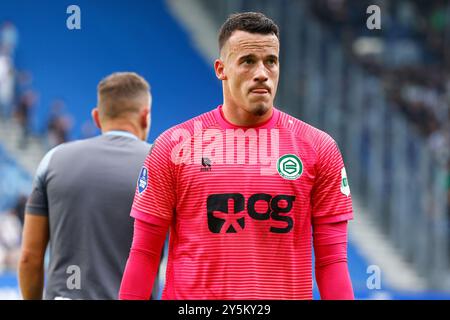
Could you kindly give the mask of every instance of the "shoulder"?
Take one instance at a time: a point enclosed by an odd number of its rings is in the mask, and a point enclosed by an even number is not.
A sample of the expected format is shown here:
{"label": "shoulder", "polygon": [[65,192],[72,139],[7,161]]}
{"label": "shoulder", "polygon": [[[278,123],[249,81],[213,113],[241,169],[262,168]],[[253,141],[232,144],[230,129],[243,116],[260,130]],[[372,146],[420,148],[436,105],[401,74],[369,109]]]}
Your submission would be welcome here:
{"label": "shoulder", "polygon": [[280,128],[291,131],[295,138],[301,140],[309,145],[317,152],[325,146],[334,145],[336,144],[335,140],[332,138],[330,134],[288,114],[280,111],[280,115],[279,124]]}
{"label": "shoulder", "polygon": [[46,153],[40,162],[36,171],[36,175],[35,176],[36,180],[43,181],[44,181],[51,165],[51,163],[56,153],[60,152],[61,150],[66,144],[62,144],[53,148]]}
{"label": "shoulder", "polygon": [[92,145],[96,143],[100,136],[99,136],[91,138],[82,140],[77,140],[69,142],[64,143],[57,146],[48,152],[52,152],[55,156],[66,153],[85,149]]}
{"label": "shoulder", "polygon": [[133,147],[134,147],[140,152],[147,154],[151,149],[153,145],[148,143],[148,142],[140,140],[133,140]]}
{"label": "shoulder", "polygon": [[181,139],[188,140],[198,134],[200,134],[206,129],[218,126],[213,111],[209,111],[172,127],[165,131],[155,140],[155,144],[160,145],[174,145],[179,143]]}
{"label": "shoulder", "polygon": [[94,156],[99,149],[98,147],[102,136],[97,136],[92,138],[67,142],[59,145],[48,151],[44,157],[41,162],[40,167],[45,167],[46,169],[58,167],[73,164],[75,159],[85,158],[87,156]]}

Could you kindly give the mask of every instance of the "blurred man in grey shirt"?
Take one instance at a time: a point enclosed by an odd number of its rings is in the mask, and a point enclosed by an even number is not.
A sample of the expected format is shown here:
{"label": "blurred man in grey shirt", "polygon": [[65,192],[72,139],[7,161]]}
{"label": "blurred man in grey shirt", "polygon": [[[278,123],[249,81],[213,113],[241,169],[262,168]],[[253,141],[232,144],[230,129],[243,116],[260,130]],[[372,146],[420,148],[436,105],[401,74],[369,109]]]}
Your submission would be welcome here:
{"label": "blurred man in grey shirt", "polygon": [[93,120],[102,131],[102,135],[89,139],[63,144],[49,151],[40,163],[33,184],[33,189],[27,203],[23,236],[22,251],[19,266],[19,283],[24,299],[41,299],[44,291],[44,259],[47,245],[49,242],[50,258],[46,281],[44,299],[117,299],[121,278],[132,242],[133,230],[133,222],[129,215],[141,166],[150,149],[150,145],[146,143],[150,127],[151,94],[149,86],[145,79],[134,73],[115,73],[102,80],[98,86],[98,106],[92,112]]}

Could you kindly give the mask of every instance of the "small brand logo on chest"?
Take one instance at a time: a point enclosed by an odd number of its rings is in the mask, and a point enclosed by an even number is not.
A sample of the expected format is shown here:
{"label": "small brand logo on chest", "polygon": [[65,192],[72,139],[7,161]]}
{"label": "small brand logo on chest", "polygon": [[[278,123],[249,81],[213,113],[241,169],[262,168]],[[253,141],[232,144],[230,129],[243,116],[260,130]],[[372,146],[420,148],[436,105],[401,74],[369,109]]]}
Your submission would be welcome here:
{"label": "small brand logo on chest", "polygon": [[208,158],[203,157],[202,160],[202,166],[200,170],[202,172],[209,172],[213,169],[212,168],[211,160]]}

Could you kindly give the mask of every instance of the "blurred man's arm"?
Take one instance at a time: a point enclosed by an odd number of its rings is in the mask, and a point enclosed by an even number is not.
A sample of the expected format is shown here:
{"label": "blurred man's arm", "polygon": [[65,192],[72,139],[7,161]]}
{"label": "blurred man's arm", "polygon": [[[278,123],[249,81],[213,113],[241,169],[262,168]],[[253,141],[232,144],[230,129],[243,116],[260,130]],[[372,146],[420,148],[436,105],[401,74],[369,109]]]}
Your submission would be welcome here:
{"label": "blurred man's arm", "polygon": [[44,216],[28,214],[25,215],[25,220],[23,233],[21,257],[19,263],[19,283],[23,298],[27,300],[30,299],[37,300],[42,299],[44,284],[44,260],[46,249],[49,239],[49,224],[48,217]]}
{"label": "blurred man's arm", "polygon": [[316,280],[322,300],[354,300],[353,290],[347,263],[347,221],[342,222],[321,224],[314,225],[314,238],[315,268]]}

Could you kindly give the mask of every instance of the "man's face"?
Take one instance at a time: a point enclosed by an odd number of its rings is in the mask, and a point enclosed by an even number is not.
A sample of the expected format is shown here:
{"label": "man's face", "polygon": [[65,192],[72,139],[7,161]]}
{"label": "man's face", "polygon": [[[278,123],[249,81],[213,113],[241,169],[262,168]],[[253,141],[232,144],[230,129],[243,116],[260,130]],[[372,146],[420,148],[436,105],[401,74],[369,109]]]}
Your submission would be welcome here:
{"label": "man's face", "polygon": [[221,52],[221,59],[216,62],[216,71],[219,77],[224,82],[224,94],[229,103],[248,112],[256,116],[261,116],[265,114],[273,107],[273,102],[276,94],[279,78],[279,39],[273,34],[268,35],[254,34],[242,31],[235,31],[226,43]]}

